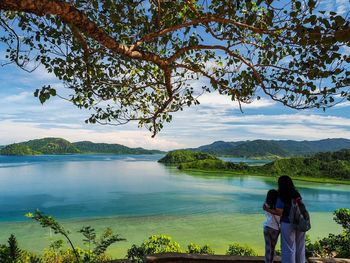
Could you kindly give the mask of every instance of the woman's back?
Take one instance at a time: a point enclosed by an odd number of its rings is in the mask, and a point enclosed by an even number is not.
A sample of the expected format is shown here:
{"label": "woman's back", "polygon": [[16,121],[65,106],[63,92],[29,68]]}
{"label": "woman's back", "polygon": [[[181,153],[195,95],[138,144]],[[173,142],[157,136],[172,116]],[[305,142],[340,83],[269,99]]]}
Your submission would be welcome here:
{"label": "woman's back", "polygon": [[280,196],[277,200],[276,204],[276,208],[284,209],[281,217],[281,222],[290,223],[289,220],[290,208],[291,210],[292,204],[292,199],[301,199],[301,195],[300,194],[297,190],[293,189],[295,190],[290,193],[287,194],[289,195],[284,195],[284,196],[280,194]]}

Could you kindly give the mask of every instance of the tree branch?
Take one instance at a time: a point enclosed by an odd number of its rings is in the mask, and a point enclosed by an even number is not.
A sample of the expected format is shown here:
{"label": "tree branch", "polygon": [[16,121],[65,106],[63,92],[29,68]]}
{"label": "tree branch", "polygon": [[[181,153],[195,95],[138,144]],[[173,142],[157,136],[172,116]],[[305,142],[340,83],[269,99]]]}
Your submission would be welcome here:
{"label": "tree branch", "polygon": [[202,24],[207,26],[207,24],[212,22],[236,25],[234,26],[250,29],[254,33],[266,34],[270,34],[275,35],[278,31],[287,29],[285,28],[281,28],[269,30],[257,27],[240,22],[230,19],[222,18],[218,16],[208,15],[203,15],[202,17],[177,25],[155,32],[147,34],[133,44],[130,48],[130,50],[135,50],[143,43],[152,40],[168,33],[176,31],[180,29],[196,25]]}
{"label": "tree branch", "polygon": [[168,63],[156,54],[134,50],[118,42],[110,36],[101,28],[92,21],[82,12],[74,7],[69,3],[59,0],[55,1],[51,0],[2,0],[0,3],[0,9],[2,10],[23,12],[35,14],[39,16],[52,15],[59,17],[63,21],[76,27],[81,32],[93,39],[105,47],[125,57],[152,62],[160,66],[164,66]]}

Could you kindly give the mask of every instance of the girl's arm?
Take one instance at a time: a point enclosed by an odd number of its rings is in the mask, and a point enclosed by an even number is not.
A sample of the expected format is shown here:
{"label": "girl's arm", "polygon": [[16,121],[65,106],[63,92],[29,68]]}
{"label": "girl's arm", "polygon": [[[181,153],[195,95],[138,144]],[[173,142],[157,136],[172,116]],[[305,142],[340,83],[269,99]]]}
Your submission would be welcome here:
{"label": "girl's arm", "polygon": [[273,209],[269,208],[269,206],[265,204],[264,203],[263,209],[268,212],[274,215],[281,216],[282,216],[283,212],[283,209],[279,208]]}

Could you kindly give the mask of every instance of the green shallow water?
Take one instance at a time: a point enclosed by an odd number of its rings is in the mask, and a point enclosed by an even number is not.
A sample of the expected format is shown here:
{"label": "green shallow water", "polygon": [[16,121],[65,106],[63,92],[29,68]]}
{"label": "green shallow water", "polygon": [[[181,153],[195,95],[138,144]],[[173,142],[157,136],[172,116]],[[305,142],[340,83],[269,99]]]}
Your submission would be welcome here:
{"label": "green shallow water", "polygon": [[[172,167],[167,167],[156,162],[161,156],[71,155],[62,156],[42,156],[16,157],[0,156],[0,243],[5,243],[11,233],[15,234],[23,248],[40,253],[54,237],[50,237],[50,232],[25,218],[24,213],[38,209],[57,218],[71,231],[73,240],[79,245],[82,238],[77,232],[82,226],[90,225],[101,233],[104,228],[110,227],[128,240],[112,246],[109,252],[115,257],[124,257],[128,248],[133,244],[139,244],[149,236],[155,234],[169,234],[185,249],[188,243],[209,244],[218,254],[223,254],[232,242],[247,244],[257,249],[262,255],[263,246],[262,223],[264,219],[262,206],[267,190],[276,187],[276,178],[270,177],[242,176],[226,176],[222,174],[195,172],[184,173]],[[295,181],[312,216],[312,229],[310,233],[312,239],[338,232],[339,228],[332,220],[332,213],[335,209],[350,206],[350,185],[321,184],[299,181]]]}
{"label": "green shallow water", "polygon": [[[77,244],[81,245],[81,235],[76,232],[80,227],[89,225],[94,227],[100,234],[105,227],[111,227],[123,237],[127,238],[127,242],[119,242],[111,247],[107,252],[117,258],[123,258],[126,254],[127,250],[133,244],[139,244],[149,236],[155,234],[167,234],[172,236],[173,240],[177,241],[184,250],[190,242],[204,245],[209,244],[217,254],[224,254],[230,243],[237,242],[249,245],[253,247],[261,254],[263,254],[264,245],[262,231],[262,223],[264,219],[263,215],[259,214],[209,214],[205,215],[167,216],[131,217],[117,217],[93,219],[81,220],[66,220],[62,221],[63,225],[72,232],[72,238]],[[50,237],[50,233],[48,229],[43,229],[35,223],[19,222],[21,223],[4,223],[0,225],[0,241],[4,243],[10,234],[14,233],[18,238],[22,247],[39,253],[50,244],[50,240],[54,240],[59,237],[54,235]],[[313,227],[308,233],[313,240],[328,235],[329,232],[337,232],[341,229],[333,222],[331,213],[312,213]]]}

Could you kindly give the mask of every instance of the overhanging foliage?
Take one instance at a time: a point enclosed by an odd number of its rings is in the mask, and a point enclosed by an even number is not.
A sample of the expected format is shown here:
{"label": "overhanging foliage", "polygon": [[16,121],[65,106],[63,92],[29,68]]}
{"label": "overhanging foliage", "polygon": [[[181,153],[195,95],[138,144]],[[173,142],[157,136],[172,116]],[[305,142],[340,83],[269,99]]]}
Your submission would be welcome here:
{"label": "overhanging foliage", "polygon": [[[244,0],[237,2],[229,0],[117,0],[70,0],[64,1],[42,0],[0,0],[0,24],[3,29],[1,39],[8,46],[7,55],[9,61],[28,71],[33,70],[40,64],[58,77],[71,92],[69,100],[78,107],[95,110],[86,121],[90,123],[106,123],[123,124],[136,119],[140,126],[145,126],[155,134],[163,127],[163,123],[171,120],[171,113],[198,103],[197,97],[203,92],[217,91],[240,103],[248,103],[264,95],[287,106],[297,109],[314,108],[326,108],[349,98],[349,53],[350,26],[346,17],[333,12],[315,11],[317,3],[313,0],[298,1],[256,0]],[[34,93],[42,103],[57,93],[53,86],[45,86]],[[198,80],[203,84],[200,90],[194,88],[193,82]]]}

